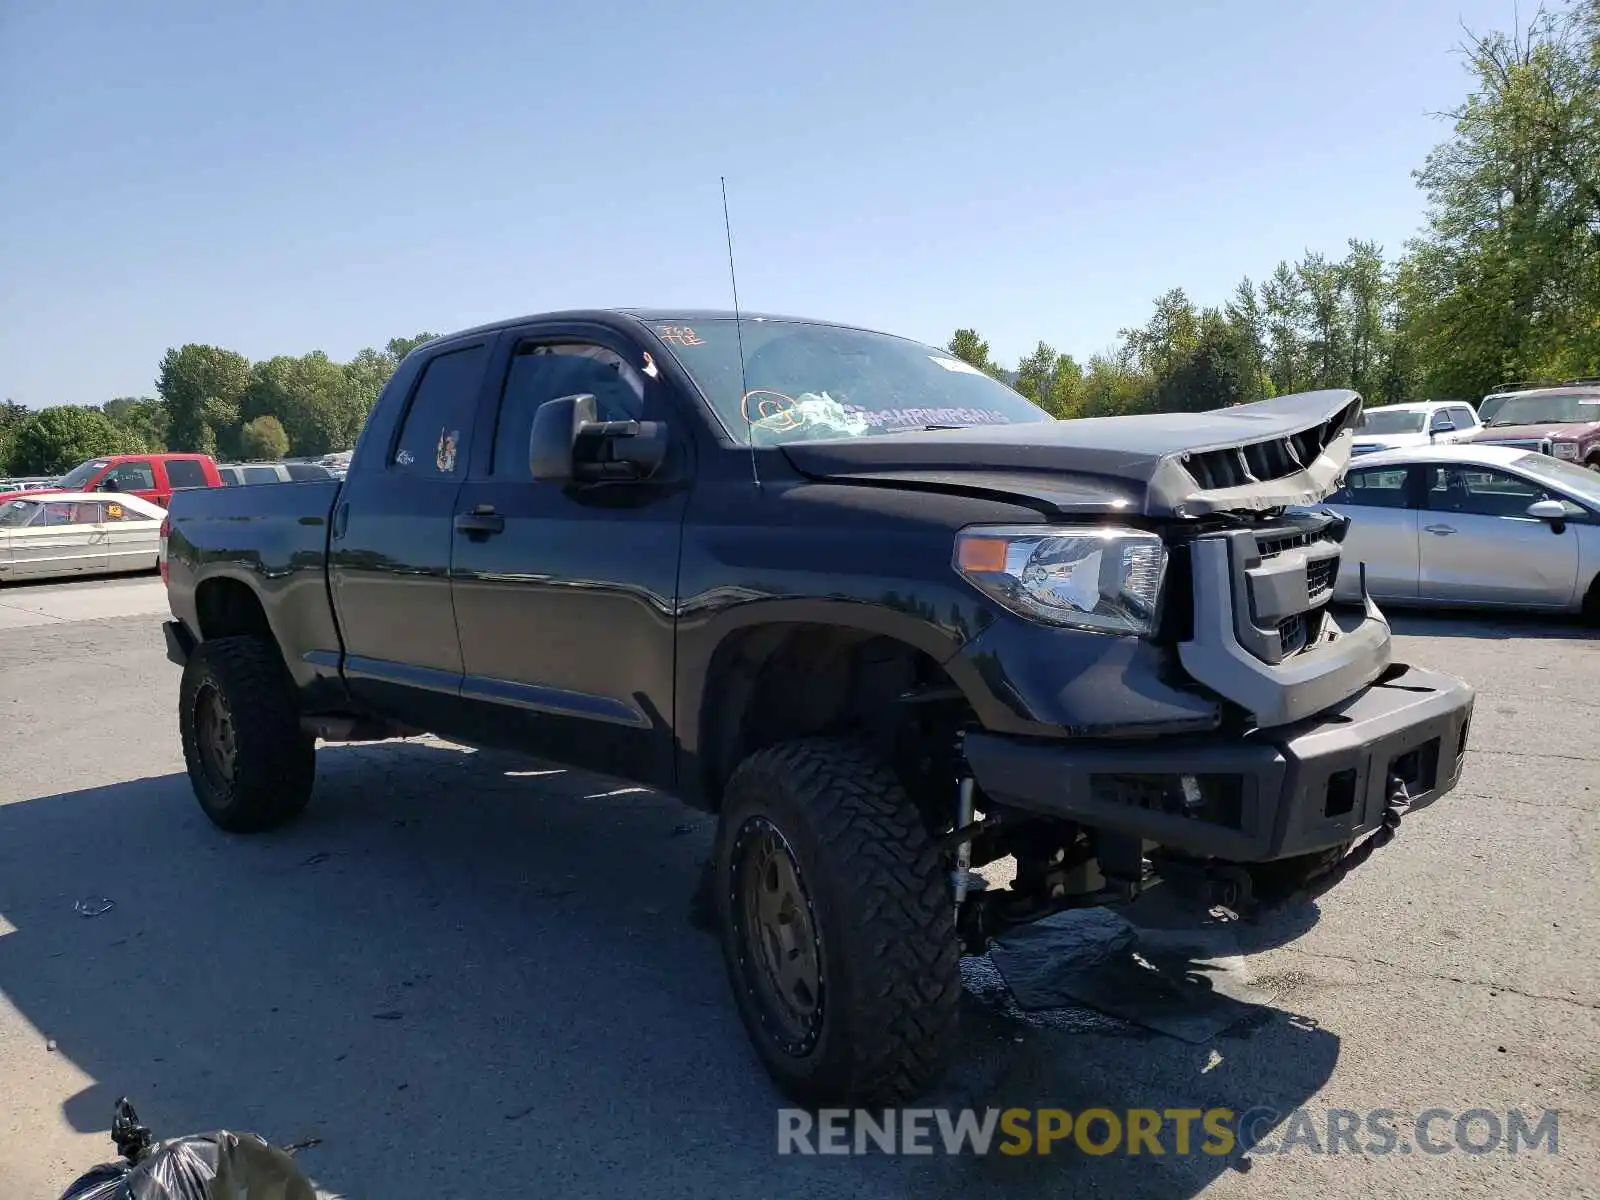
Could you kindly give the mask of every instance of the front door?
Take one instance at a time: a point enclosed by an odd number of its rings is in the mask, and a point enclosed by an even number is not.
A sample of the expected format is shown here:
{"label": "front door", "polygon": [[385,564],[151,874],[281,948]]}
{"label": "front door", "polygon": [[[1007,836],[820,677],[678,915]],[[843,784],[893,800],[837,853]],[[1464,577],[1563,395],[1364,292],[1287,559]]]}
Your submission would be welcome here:
{"label": "front door", "polygon": [[1573,597],[1579,566],[1579,542],[1571,525],[1558,534],[1550,523],[1526,516],[1527,507],[1537,501],[1556,497],[1531,481],[1498,469],[1465,464],[1426,468],[1425,509],[1421,514],[1421,594],[1424,599],[1453,603],[1564,607]]}
{"label": "front door", "polygon": [[463,672],[450,591],[449,565],[453,541],[452,516],[464,475],[479,395],[493,337],[448,345],[391,385],[404,393],[398,419],[369,427],[333,510],[330,543],[330,585],[345,651],[344,668],[351,693],[381,713],[426,730],[444,733],[451,719]]}
{"label": "front door", "polygon": [[[506,335],[491,374],[501,384],[479,420],[493,423],[494,436],[476,453],[458,502],[451,573],[470,719],[475,722],[475,739],[662,787],[674,783],[673,708],[675,607],[681,527],[692,477],[692,456],[682,411],[639,349],[606,328],[577,325],[532,327]],[[650,481],[564,485],[531,479],[527,443],[535,409],[546,400],[578,393],[594,394],[600,420],[664,420],[676,433],[667,462]]]}

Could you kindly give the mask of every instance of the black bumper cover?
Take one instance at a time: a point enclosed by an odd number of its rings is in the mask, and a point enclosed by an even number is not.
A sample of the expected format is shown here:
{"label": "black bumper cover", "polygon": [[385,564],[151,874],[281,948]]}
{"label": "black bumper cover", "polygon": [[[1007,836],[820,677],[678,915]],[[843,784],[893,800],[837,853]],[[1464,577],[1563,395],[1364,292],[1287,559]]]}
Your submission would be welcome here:
{"label": "black bumper cover", "polygon": [[[1266,862],[1346,845],[1380,827],[1396,776],[1404,783],[1411,806],[1422,807],[1454,788],[1459,778],[1475,696],[1471,686],[1443,674],[1397,664],[1367,689],[1311,719],[1226,742],[1214,735],[1139,743],[1071,743],[973,733],[965,741],[966,756],[980,788],[998,804],[1138,837],[1185,854],[1241,862]],[[1186,809],[1182,785],[1185,775],[1205,799]]]}
{"label": "black bumper cover", "polygon": [[163,623],[163,630],[166,643],[168,660],[176,665],[185,666],[195,645],[193,637],[182,623],[176,620],[170,620]]}

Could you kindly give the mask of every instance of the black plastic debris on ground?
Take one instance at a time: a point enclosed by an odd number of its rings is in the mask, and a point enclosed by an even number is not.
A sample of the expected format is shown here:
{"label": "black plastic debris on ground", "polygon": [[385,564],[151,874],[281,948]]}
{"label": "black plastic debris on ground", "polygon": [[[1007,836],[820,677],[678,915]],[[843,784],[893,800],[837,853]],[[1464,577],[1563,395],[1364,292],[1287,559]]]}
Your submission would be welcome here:
{"label": "black plastic debris on ground", "polygon": [[1151,892],[1135,904],[1118,911],[1093,908],[1066,911],[1013,931],[995,944],[989,956],[1024,1012],[1083,1006],[1193,1044],[1201,1044],[1255,1013],[1270,997],[1248,981],[1240,946],[1229,921],[1194,913],[1160,892]]}

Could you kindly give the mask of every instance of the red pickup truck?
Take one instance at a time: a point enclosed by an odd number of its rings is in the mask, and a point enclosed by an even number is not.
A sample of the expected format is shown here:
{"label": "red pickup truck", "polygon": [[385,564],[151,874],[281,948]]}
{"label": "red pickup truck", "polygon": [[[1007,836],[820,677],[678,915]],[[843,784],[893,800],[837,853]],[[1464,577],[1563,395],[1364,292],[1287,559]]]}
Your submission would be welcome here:
{"label": "red pickup truck", "polygon": [[[224,486],[213,458],[200,453],[148,453],[127,455],[107,455],[88,460],[61,477],[50,490],[77,492],[110,491],[132,494],[165,508],[175,490]],[[22,495],[37,496],[45,490],[0,494],[0,502]]]}

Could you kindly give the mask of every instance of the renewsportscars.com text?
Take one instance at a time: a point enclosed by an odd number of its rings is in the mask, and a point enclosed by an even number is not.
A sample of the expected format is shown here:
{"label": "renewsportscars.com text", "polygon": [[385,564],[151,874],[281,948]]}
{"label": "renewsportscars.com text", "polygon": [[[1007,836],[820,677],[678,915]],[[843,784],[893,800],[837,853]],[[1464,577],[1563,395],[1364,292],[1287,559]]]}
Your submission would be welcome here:
{"label": "renewsportscars.com text", "polygon": [[1284,1114],[1265,1106],[1241,1111],[1223,1108],[1110,1109],[1090,1108],[1075,1112],[1059,1108],[846,1110],[778,1110],[778,1150],[779,1154],[1046,1155],[1056,1152],[1101,1156],[1114,1154],[1160,1156],[1252,1154],[1409,1155],[1559,1153],[1558,1114],[1552,1110],[1428,1109],[1409,1117],[1394,1110],[1296,1109]]}

